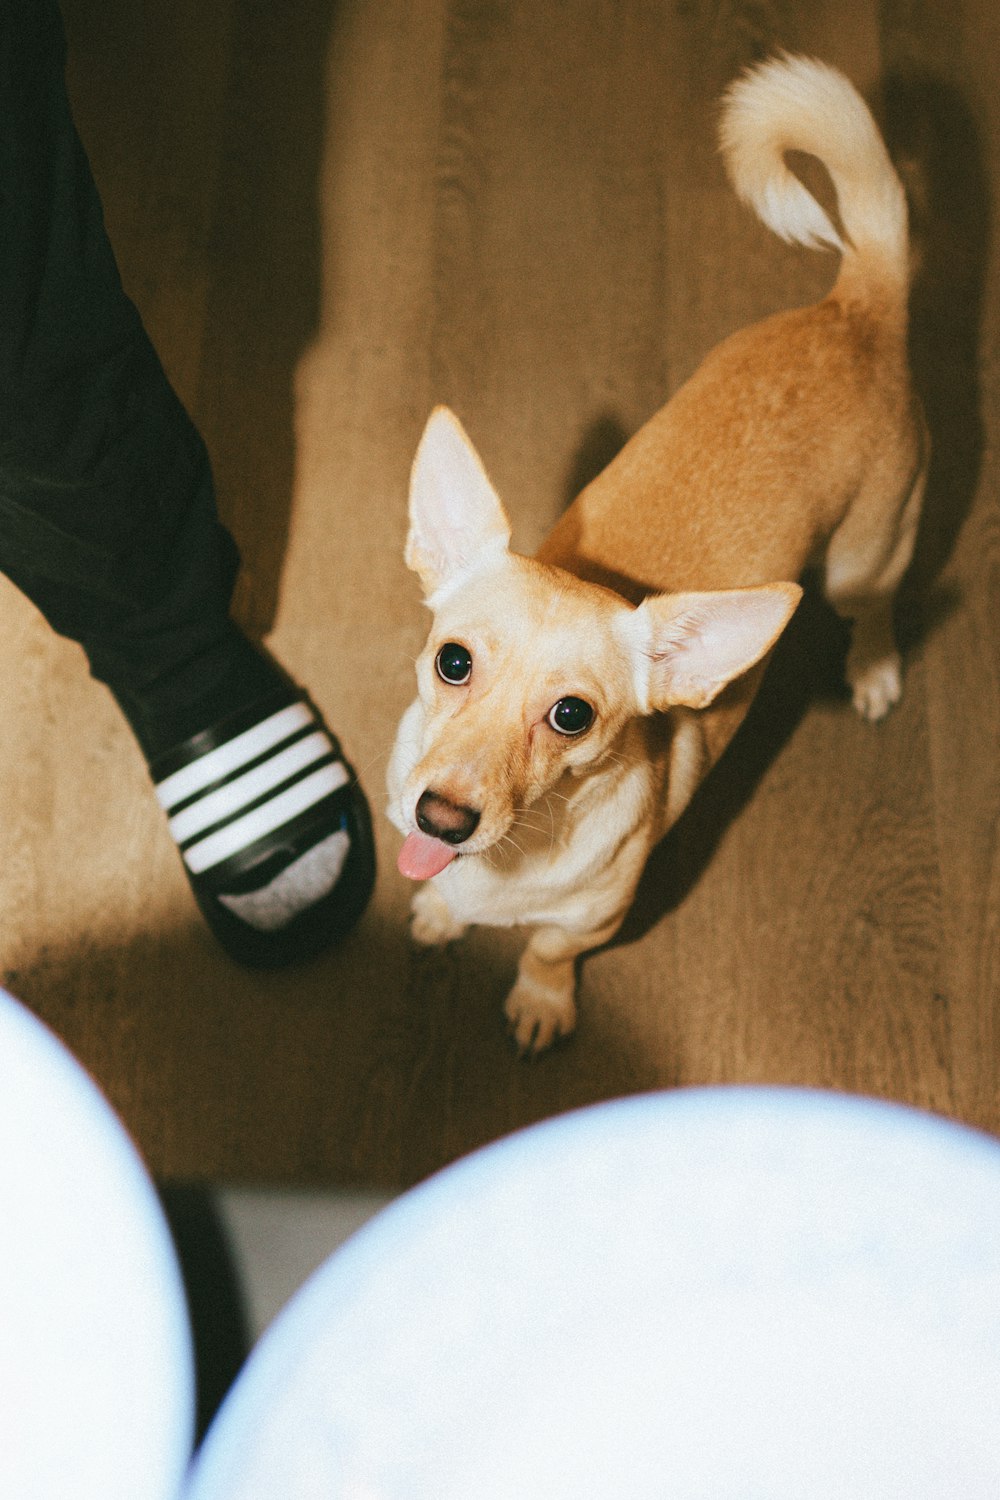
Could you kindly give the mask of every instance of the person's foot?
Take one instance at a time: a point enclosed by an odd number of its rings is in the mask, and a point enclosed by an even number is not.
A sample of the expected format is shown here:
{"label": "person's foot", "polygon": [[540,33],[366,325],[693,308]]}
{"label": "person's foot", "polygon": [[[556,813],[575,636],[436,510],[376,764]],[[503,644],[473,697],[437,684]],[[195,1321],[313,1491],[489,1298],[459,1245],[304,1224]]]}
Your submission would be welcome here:
{"label": "person's foot", "polygon": [[215,936],[233,959],[253,967],[279,967],[310,959],[346,933],[359,919],[371,894],[376,869],[369,809],[356,778],[317,710],[293,685],[283,686],[150,759],[150,772],[199,907]]}

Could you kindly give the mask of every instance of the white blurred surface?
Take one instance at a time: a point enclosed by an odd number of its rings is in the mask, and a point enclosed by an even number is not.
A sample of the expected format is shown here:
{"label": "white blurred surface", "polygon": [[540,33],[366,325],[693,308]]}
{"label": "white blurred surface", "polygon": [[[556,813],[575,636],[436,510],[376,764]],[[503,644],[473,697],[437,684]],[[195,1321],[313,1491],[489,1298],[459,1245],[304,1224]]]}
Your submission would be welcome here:
{"label": "white blurred surface", "polygon": [[20,1004],[0,990],[0,1496],[14,1500],[175,1500],[188,1464],[193,1425],[193,1378],[186,1305],[170,1238],[154,1190],[124,1130],[99,1091],[62,1045]]}
{"label": "white blurred surface", "polygon": [[[552,1121],[489,1147],[386,1206],[382,1196],[223,1193],[222,1210],[236,1242],[256,1327],[270,1325],[213,1427],[186,1490],[193,1408],[189,1333],[179,1274],[157,1197],[117,1118],[67,1051],[18,1004],[0,993],[0,1497],[22,1500],[344,1500],[762,1500],[996,1500],[1000,1478],[1000,1145],[919,1112],[837,1096],[769,1089],[694,1090],[621,1101]],[[276,1309],[321,1259],[322,1264],[275,1319]]]}
{"label": "white blurred surface", "polygon": [[585,1500],[589,1497],[668,1500],[988,1500],[1000,1492],[1000,1147],[990,1140],[914,1112],[835,1096],[773,1090],[706,1090],[629,1100],[553,1121],[480,1152],[394,1203],[328,1261],[264,1336],[208,1439],[190,1500],[513,1500]]}

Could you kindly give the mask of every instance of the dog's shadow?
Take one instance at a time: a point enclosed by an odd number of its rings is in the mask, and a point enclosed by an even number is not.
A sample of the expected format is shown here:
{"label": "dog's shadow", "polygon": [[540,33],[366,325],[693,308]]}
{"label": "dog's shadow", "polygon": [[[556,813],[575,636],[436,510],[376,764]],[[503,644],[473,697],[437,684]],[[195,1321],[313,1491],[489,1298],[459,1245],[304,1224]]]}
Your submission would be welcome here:
{"label": "dog's shadow", "polygon": [[[908,191],[917,267],[911,297],[911,362],[915,384],[926,413],[933,446],[928,489],[913,563],[897,598],[897,629],[904,654],[915,650],[960,603],[958,589],[940,579],[975,496],[983,450],[978,384],[978,341],[990,217],[987,180],[976,125],[958,90],[932,74],[913,71],[893,73],[885,80],[882,126]],[[807,579],[803,601],[782,638],[743,727],[676,826],[651,856],[629,915],[612,946],[634,942],[683,901],[697,883],[729,825],[735,820],[810,706],[819,699],[849,702],[842,673],[849,632],[823,599],[815,580]],[[615,456],[629,436],[614,414],[606,411],[590,424],[578,446],[566,478],[567,503]],[[605,580],[633,597],[642,592],[632,580]]]}
{"label": "dog's shadow", "polygon": [[899,625],[904,648],[932,630],[943,609],[950,610],[958,602],[939,582],[976,494],[984,446],[978,374],[980,327],[990,229],[990,191],[978,129],[970,109],[954,86],[927,72],[899,70],[885,78],[882,129],[907,188],[916,268],[911,298],[910,355],[915,383],[926,413],[933,445],[928,486],[914,561],[901,592]]}

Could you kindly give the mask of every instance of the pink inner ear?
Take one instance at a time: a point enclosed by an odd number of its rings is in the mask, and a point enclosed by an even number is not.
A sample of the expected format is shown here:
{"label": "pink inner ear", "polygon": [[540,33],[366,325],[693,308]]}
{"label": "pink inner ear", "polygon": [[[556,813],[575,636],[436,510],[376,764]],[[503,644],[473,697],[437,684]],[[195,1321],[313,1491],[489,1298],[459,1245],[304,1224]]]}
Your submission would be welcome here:
{"label": "pink inner ear", "polygon": [[465,431],[451,412],[438,407],[429,420],[415,458],[410,485],[410,528],[406,556],[407,564],[419,574],[428,594],[477,561],[486,548],[509,541],[510,529],[506,514]]}
{"label": "pink inner ear", "polygon": [[663,618],[654,633],[654,673],[662,700],[698,708],[707,706],[726,685],[753,667],[774,643],[794,609],[801,592],[796,586],[774,585],[751,589],[664,597],[663,606],[676,612]]}

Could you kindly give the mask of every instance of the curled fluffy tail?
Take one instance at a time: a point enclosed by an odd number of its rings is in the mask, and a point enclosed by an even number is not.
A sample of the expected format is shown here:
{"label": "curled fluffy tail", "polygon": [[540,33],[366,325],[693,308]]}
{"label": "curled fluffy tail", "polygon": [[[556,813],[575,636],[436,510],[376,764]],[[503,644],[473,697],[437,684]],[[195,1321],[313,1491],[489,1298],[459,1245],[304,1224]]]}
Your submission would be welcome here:
{"label": "curled fluffy tail", "polygon": [[[749,70],[724,95],[719,138],[728,173],[738,195],[779,237],[811,247],[826,245],[842,252],[845,270],[858,257],[875,258],[905,285],[908,279],[907,209],[904,192],[870,112],[852,84],[837,70],[809,58],[780,55]],[[823,208],[786,166],[785,153],[794,150],[812,154],[826,166],[834,185],[844,235],[840,234]]]}

